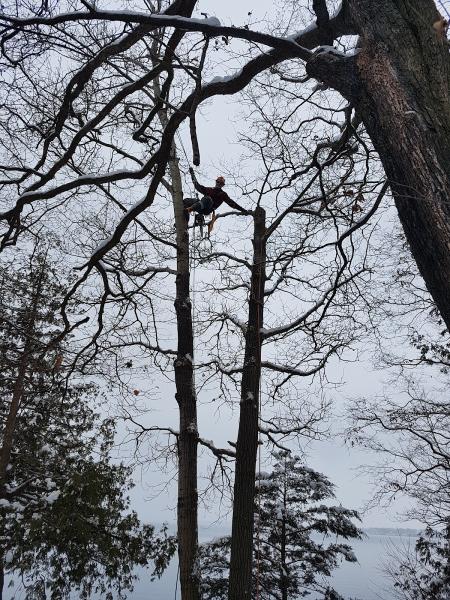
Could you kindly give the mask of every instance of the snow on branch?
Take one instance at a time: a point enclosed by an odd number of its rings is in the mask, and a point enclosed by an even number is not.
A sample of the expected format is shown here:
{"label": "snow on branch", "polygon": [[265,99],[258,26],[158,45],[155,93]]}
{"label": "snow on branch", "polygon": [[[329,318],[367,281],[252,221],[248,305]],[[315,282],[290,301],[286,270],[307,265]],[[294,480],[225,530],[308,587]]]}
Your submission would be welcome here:
{"label": "snow on branch", "polygon": [[78,12],[64,13],[51,17],[39,17],[22,19],[13,17],[1,16],[0,21],[11,27],[23,27],[31,25],[44,25],[51,26],[69,22],[89,21],[96,20],[119,21],[129,23],[162,27],[171,27],[185,31],[198,32],[212,37],[223,36],[245,40],[286,51],[305,60],[310,57],[311,51],[301,46],[296,40],[294,36],[280,37],[244,28],[226,26],[222,26],[219,20],[215,17],[200,19],[168,14],[149,14],[130,11],[122,11],[92,10],[88,12]]}
{"label": "snow on branch", "polygon": [[203,446],[209,449],[216,457],[221,458],[225,456],[232,458],[235,458],[236,454],[235,451],[223,448],[219,448],[214,445],[213,441],[198,437],[198,443]]}
{"label": "snow on branch", "polygon": [[[53,17],[41,17],[28,19],[0,16],[4,35],[15,28],[22,29],[28,25],[47,25],[60,24],[65,21],[105,19],[135,23],[140,25],[124,38],[117,41],[117,45],[100,50],[70,81],[51,136],[45,140],[44,151],[38,167],[44,163],[50,143],[61,130],[75,98],[83,87],[79,84],[89,77],[112,54],[117,54],[129,48],[150,31],[159,26],[175,27],[184,30],[202,32],[206,35],[222,35],[243,39],[273,47],[250,61],[231,77],[208,83],[202,86],[200,93],[196,90],[189,95],[170,119],[163,133],[159,148],[140,170],[118,172],[101,175],[87,175],[48,190],[38,191],[33,186],[19,199],[14,207],[0,215],[0,220],[6,220],[10,226],[3,238],[2,246],[6,246],[19,231],[21,214],[25,205],[41,199],[45,200],[84,185],[99,185],[128,178],[141,179],[152,172],[153,176],[145,199],[122,217],[109,240],[93,254],[86,266],[88,270],[101,261],[104,255],[118,243],[131,222],[144,210],[152,204],[159,185],[164,175],[173,138],[181,122],[192,113],[193,107],[214,96],[234,94],[244,88],[260,72],[290,58],[297,57],[307,60],[313,55],[311,50],[322,44],[317,26],[311,25],[302,31],[285,38],[281,38],[243,28],[219,26],[215,20],[193,19],[168,14],[173,5],[164,14],[152,15],[131,12],[119,13],[108,11],[94,11],[70,13]],[[335,37],[351,33],[351,27],[346,21],[344,13],[341,9],[330,21]],[[39,183],[38,188],[54,177],[60,166],[59,160]],[[158,75],[154,72],[137,82],[138,88]],[[80,140],[78,134],[69,151],[75,150]],[[104,113],[103,109],[96,118],[101,120]],[[71,156],[64,155],[65,164]],[[107,107],[105,114],[109,113],[111,106]],[[124,93],[131,93],[130,87]]]}
{"label": "snow on branch", "polygon": [[[195,433],[199,444],[209,449],[212,453],[212,454],[218,458],[223,459],[223,457],[235,458],[236,454],[235,451],[225,448],[218,448],[212,440],[208,440],[200,437],[195,426],[190,428],[191,433]],[[166,433],[170,436],[173,436],[178,439],[180,435],[180,432],[170,427],[162,426],[156,426],[146,427],[139,423],[129,415],[127,419],[140,428],[140,433]]]}

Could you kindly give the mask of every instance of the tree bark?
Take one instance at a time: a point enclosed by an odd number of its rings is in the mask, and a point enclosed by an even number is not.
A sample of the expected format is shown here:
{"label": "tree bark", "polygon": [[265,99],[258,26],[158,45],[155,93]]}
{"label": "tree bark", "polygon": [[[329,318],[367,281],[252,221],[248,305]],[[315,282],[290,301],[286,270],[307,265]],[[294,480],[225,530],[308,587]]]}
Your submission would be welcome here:
{"label": "tree bark", "polygon": [[236,458],[230,566],[229,600],[250,600],[252,596],[253,538],[254,526],[255,473],[258,444],[259,407],[259,398],[261,367],[261,330],[263,322],[266,253],[265,229],[265,211],[258,206],[254,215],[253,259],[248,319],[245,342],[245,353],[242,379],[239,426],[236,450]]}
{"label": "tree bark", "polygon": [[324,80],[337,89],[352,103],[362,119],[382,162],[391,187],[402,226],[420,272],[448,328],[450,328],[450,59],[448,42],[442,27],[442,19],[433,0],[346,0],[347,17],[359,35],[359,52],[351,59],[339,60],[328,53],[318,53],[306,67],[309,73]]}
{"label": "tree bark", "polygon": [[24,336],[23,347],[17,367],[17,373],[12,392],[12,397],[6,421],[2,433],[2,444],[0,450],[0,498],[6,498],[5,491],[7,469],[10,461],[18,413],[25,388],[25,377],[30,365],[30,357],[32,350],[32,340],[36,327],[37,314],[39,305],[41,301],[43,283],[46,265],[45,262],[42,266],[36,282],[36,287],[32,293],[31,305],[28,310],[23,326]]}
{"label": "tree bark", "polygon": [[283,507],[284,511],[282,516],[281,533],[281,591],[281,600],[288,600],[288,579],[286,569],[286,555],[287,535],[286,526],[287,516],[286,518],[287,510],[287,487],[286,476],[287,478],[286,469],[286,458],[284,458],[285,466],[283,485]]}
{"label": "tree bark", "polygon": [[362,50],[357,59],[362,91],[357,107],[382,161],[393,192],[399,216],[414,258],[446,324],[450,329],[450,56],[446,38],[433,25],[439,22],[440,17],[432,0],[385,0],[375,3],[365,0],[350,0],[352,16],[362,35]]}
{"label": "tree bark", "polygon": [[184,216],[182,183],[177,159],[174,152],[169,164],[172,186],[172,193],[175,215],[177,250],[177,266],[175,307],[177,323],[177,357],[174,364],[176,393],[176,398],[179,408],[178,467],[178,546],[181,593],[183,600],[199,600],[199,569],[197,563],[198,535],[197,451],[198,439],[196,398],[193,367],[194,349],[192,310],[190,296],[189,245],[187,223]]}
{"label": "tree bark", "polygon": [[445,586],[444,591],[446,594],[446,600],[450,600],[450,516],[447,520],[445,531],[446,537],[446,555],[444,558],[445,562],[444,573],[444,578]]}
{"label": "tree bark", "polygon": [[[25,388],[25,379],[27,371],[29,368],[32,340],[36,327],[36,323],[38,308],[42,295],[42,285],[44,277],[45,264],[44,263],[38,277],[36,288],[33,293],[31,306],[24,324],[24,346],[20,357],[10,405],[5,425],[2,432],[2,444],[0,450],[0,499],[6,498],[6,487],[8,466],[10,461],[17,421],[17,416],[19,411]],[[0,600],[3,598],[3,594],[5,575],[4,556],[0,555]],[[3,526],[4,525],[0,524],[0,536],[4,536]]]}
{"label": "tree bark", "polygon": [[0,556],[0,600],[3,600],[3,595],[4,583],[5,577],[4,572],[3,557]]}
{"label": "tree bark", "polygon": [[6,478],[8,465],[10,461],[18,412],[23,394],[24,388],[24,381],[26,372],[28,365],[28,342],[25,342],[25,347],[19,362],[17,376],[14,385],[13,393],[4,429],[2,433],[2,446],[0,450],[0,498],[6,498],[5,492]]}

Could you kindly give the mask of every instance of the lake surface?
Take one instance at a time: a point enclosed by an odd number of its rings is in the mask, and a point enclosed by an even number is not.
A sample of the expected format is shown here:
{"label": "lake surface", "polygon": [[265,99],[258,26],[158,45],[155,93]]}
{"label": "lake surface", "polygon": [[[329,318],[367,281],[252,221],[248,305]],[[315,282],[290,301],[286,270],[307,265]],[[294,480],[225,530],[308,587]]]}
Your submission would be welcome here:
{"label": "lake surface", "polygon": [[[358,563],[352,563],[344,562],[335,572],[330,581],[334,588],[347,600],[351,599],[366,600],[391,600],[392,596],[390,592],[391,586],[383,571],[383,563],[389,559],[389,554],[395,548],[402,548],[409,545],[414,547],[416,533],[411,530],[376,529],[378,530],[366,530],[366,536],[363,540],[350,542],[358,559]],[[161,580],[151,583],[147,577],[145,582],[141,580],[136,586],[134,593],[130,596],[130,600],[180,600],[179,592],[175,595],[177,576],[177,564],[174,560],[165,575]],[[222,530],[211,530],[205,535],[205,529],[200,532],[200,537],[207,540],[227,533]],[[314,596],[310,594],[307,598],[314,600]]]}
{"label": "lake surface", "polygon": [[[350,542],[358,559],[357,563],[343,562],[340,567],[336,569],[329,583],[347,600],[391,600],[393,596],[390,592],[391,586],[383,571],[383,564],[389,560],[389,556],[395,548],[401,549],[409,546],[413,547],[416,539],[416,533],[412,530],[376,529],[366,531],[365,539],[358,541]],[[134,592],[128,595],[129,600],[180,600],[181,596],[177,584],[177,574],[178,566],[175,558],[160,581],[151,582],[148,572],[144,571],[140,574],[140,580],[136,583]],[[226,530],[222,527],[212,527],[200,529],[200,540],[205,541],[228,534]],[[18,585],[15,590],[5,586],[5,600],[23,600],[23,595]],[[309,595],[308,600],[317,600],[314,595]]]}

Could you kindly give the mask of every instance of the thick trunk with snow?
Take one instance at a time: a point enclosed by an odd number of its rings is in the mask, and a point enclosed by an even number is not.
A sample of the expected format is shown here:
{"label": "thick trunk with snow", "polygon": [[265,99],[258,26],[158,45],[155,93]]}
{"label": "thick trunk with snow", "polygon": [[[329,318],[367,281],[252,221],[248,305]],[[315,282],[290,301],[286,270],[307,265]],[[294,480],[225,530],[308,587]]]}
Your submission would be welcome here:
{"label": "thick trunk with snow", "polygon": [[326,52],[317,54],[306,67],[309,73],[339,90],[354,106],[362,119],[382,162],[393,193],[398,213],[413,255],[423,278],[446,324],[450,328],[450,57],[444,22],[432,0],[346,0],[346,18],[360,35],[358,52],[355,57],[340,59]]}
{"label": "thick trunk with snow", "polygon": [[170,171],[172,183],[177,237],[177,265],[175,309],[176,311],[178,348],[174,367],[175,373],[176,397],[179,408],[178,469],[178,498],[177,527],[181,593],[183,600],[199,600],[199,577],[197,561],[198,530],[197,455],[198,439],[196,397],[193,373],[194,344],[193,335],[192,309],[190,298],[189,239],[183,208],[183,196],[181,178],[177,158],[170,160]]}
{"label": "thick trunk with snow", "polygon": [[280,574],[280,582],[281,600],[288,600],[288,583],[287,570],[286,557],[287,535],[287,507],[287,493],[286,470],[286,459],[285,461],[285,468],[283,486],[283,512],[281,526],[281,552],[280,561],[281,565]]}
{"label": "thick trunk with snow", "polygon": [[433,0],[384,0],[375,3],[368,0],[349,0],[352,17],[361,34],[362,49],[356,60],[362,89],[356,106],[381,158],[393,192],[400,219],[417,265],[446,323],[450,328],[450,62],[449,47]]}
{"label": "thick trunk with snow", "polygon": [[[7,471],[11,458],[17,424],[17,419],[25,388],[25,379],[30,366],[31,341],[33,337],[36,325],[36,320],[38,308],[42,297],[42,284],[44,273],[43,268],[37,282],[37,286],[33,293],[32,304],[29,309],[26,321],[24,346],[18,363],[11,401],[2,434],[0,453],[0,499],[5,498],[6,494]],[[0,600],[2,600],[5,576],[4,557],[0,555]],[[3,535],[2,526],[0,523],[0,536]]]}
{"label": "thick trunk with snow", "polygon": [[250,600],[252,596],[252,582],[254,515],[255,477],[258,442],[259,408],[259,392],[261,369],[261,331],[263,320],[266,250],[265,243],[265,212],[261,207],[255,210],[253,244],[254,248],[248,321],[245,344],[245,354],[241,388],[240,416],[236,452],[236,460],[234,492],[229,591],[229,600]]}

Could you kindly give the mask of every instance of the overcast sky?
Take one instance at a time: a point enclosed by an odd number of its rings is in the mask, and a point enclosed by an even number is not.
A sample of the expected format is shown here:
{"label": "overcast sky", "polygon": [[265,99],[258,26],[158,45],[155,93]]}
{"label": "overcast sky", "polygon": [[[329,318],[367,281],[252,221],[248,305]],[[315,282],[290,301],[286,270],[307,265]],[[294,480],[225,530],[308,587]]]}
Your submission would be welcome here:
{"label": "overcast sky", "polygon": [[[362,450],[345,446],[339,434],[344,425],[342,415],[346,400],[351,397],[376,394],[381,391],[383,384],[383,373],[372,369],[368,360],[362,364],[342,363],[335,361],[329,371],[329,378],[342,384],[332,395],[334,403],[333,435],[331,439],[310,444],[307,450],[309,466],[323,472],[335,483],[337,500],[347,507],[361,509],[371,497],[371,479],[357,470],[363,464],[374,462],[375,458]],[[238,159],[241,150],[237,143],[237,132],[246,126],[240,117],[239,97],[223,98],[219,97],[202,109],[198,119],[198,129],[202,160],[198,173],[203,183],[212,182],[218,174]],[[175,522],[176,494],[175,480],[157,496],[158,485],[166,482],[167,477],[150,464],[135,474],[140,479],[133,493],[133,502],[143,519],[155,522]],[[226,444],[227,440],[236,438],[237,424],[237,409],[233,414],[224,410],[218,412],[215,405],[210,403],[214,391],[203,391],[199,398],[199,432],[206,438],[214,440],[217,445]],[[249,11],[253,21],[263,21],[274,8],[273,2],[262,0],[255,2],[232,0],[225,2],[208,2],[204,0],[198,4],[200,10],[219,17],[223,23],[242,24],[247,22]],[[152,408],[146,422],[167,422],[176,428],[178,418],[173,386],[162,378],[154,383],[159,386],[158,395],[142,399]],[[374,509],[364,515],[363,525],[367,527],[381,527],[398,526],[397,513],[407,506],[405,499],[399,499],[396,505]],[[221,516],[225,525],[230,519],[226,505],[219,506],[216,497],[209,505],[201,507],[200,522],[206,524],[214,521]],[[237,197],[238,190],[228,185],[227,190],[230,196],[245,205],[245,199]],[[234,70],[233,64],[227,64],[218,75],[223,76]],[[406,521],[400,525],[407,527],[421,527],[418,522]],[[144,389],[149,382],[139,381],[135,385]],[[201,457],[200,464],[205,462]]]}

